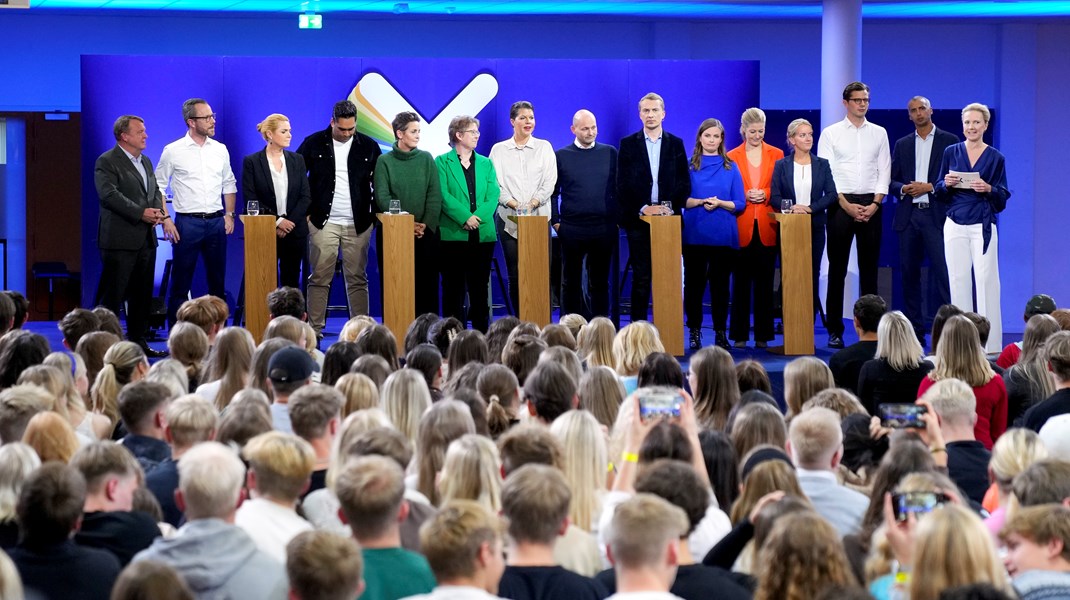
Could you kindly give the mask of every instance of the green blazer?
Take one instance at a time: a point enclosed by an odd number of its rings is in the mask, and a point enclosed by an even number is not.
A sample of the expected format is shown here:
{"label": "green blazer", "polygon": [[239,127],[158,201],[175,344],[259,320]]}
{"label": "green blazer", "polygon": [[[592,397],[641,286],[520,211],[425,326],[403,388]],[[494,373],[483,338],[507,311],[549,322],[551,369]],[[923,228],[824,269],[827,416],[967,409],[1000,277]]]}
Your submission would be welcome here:
{"label": "green blazer", "polygon": [[435,158],[435,162],[438,169],[443,197],[439,227],[441,241],[469,241],[469,231],[461,227],[473,214],[482,220],[478,230],[480,242],[494,242],[496,238],[494,215],[498,205],[500,190],[493,164],[489,159],[473,152],[475,168],[476,212],[471,212],[467,184],[456,150],[451,150]]}

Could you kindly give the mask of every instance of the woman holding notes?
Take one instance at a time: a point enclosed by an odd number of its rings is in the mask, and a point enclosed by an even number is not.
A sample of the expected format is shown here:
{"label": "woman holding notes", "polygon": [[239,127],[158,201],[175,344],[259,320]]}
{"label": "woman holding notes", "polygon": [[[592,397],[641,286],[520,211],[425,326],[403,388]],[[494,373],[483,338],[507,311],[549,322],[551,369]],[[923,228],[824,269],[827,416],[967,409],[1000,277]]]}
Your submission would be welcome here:
{"label": "woman holding notes", "polygon": [[935,185],[937,200],[949,203],[947,218],[944,225],[944,242],[952,304],[966,310],[973,309],[973,284],[976,283],[976,312],[988,318],[992,326],[986,352],[999,352],[1002,345],[998,251],[997,214],[1003,210],[1011,194],[1007,186],[1004,155],[982,141],[991,117],[988,107],[979,103],[971,103],[961,111],[965,141],[945,148],[941,167],[942,178]]}

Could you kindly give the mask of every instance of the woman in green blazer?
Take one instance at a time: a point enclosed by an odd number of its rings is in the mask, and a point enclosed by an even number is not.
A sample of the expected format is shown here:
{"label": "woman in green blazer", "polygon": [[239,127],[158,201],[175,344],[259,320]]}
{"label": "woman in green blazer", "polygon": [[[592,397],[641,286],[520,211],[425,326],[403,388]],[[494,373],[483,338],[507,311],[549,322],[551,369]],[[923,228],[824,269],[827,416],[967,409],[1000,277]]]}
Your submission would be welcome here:
{"label": "woman in green blazer", "polygon": [[[458,116],[451,120],[448,130],[452,150],[436,158],[443,197],[439,228],[441,243],[442,304],[443,316],[454,316],[464,324],[470,319],[473,328],[485,332],[489,324],[490,311],[487,293],[492,259],[496,243],[496,232],[493,216],[497,208],[500,191],[493,165],[489,159],[474,152],[479,139],[478,120],[468,116]],[[464,305],[467,292],[469,307],[466,315]]]}

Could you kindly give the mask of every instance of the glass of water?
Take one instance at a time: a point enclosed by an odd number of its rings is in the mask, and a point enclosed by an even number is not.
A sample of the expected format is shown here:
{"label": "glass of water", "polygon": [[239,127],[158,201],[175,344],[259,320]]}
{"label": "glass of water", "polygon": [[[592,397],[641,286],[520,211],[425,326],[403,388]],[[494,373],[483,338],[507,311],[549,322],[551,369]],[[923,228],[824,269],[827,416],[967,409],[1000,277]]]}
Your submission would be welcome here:
{"label": "glass of water", "polygon": [[249,201],[247,203],[246,214],[253,216],[258,216],[260,211],[259,201]]}
{"label": "glass of water", "polygon": [[781,202],[782,213],[786,214],[791,212],[794,204],[793,200],[789,198],[784,198]]}
{"label": "glass of water", "polygon": [[399,199],[391,199],[389,203],[389,213],[395,215],[400,214],[401,210],[401,204]]}
{"label": "glass of water", "polygon": [[529,209],[527,205],[523,204],[518,204],[516,211],[517,216],[529,216]]}
{"label": "glass of water", "polygon": [[673,209],[671,201],[660,201],[660,205],[663,210],[663,214],[668,215],[673,215]]}

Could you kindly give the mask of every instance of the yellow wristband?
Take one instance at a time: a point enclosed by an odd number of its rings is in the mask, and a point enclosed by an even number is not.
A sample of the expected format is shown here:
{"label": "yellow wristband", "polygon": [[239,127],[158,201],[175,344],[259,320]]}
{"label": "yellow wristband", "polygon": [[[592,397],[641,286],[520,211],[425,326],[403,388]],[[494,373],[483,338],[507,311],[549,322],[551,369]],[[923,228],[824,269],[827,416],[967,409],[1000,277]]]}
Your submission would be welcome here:
{"label": "yellow wristband", "polygon": [[622,462],[626,462],[637,463],[639,458],[638,454],[625,451],[622,454],[621,458]]}
{"label": "yellow wristband", "polygon": [[933,454],[943,453],[947,454],[947,451],[945,447],[936,447],[930,449],[930,453]]}

